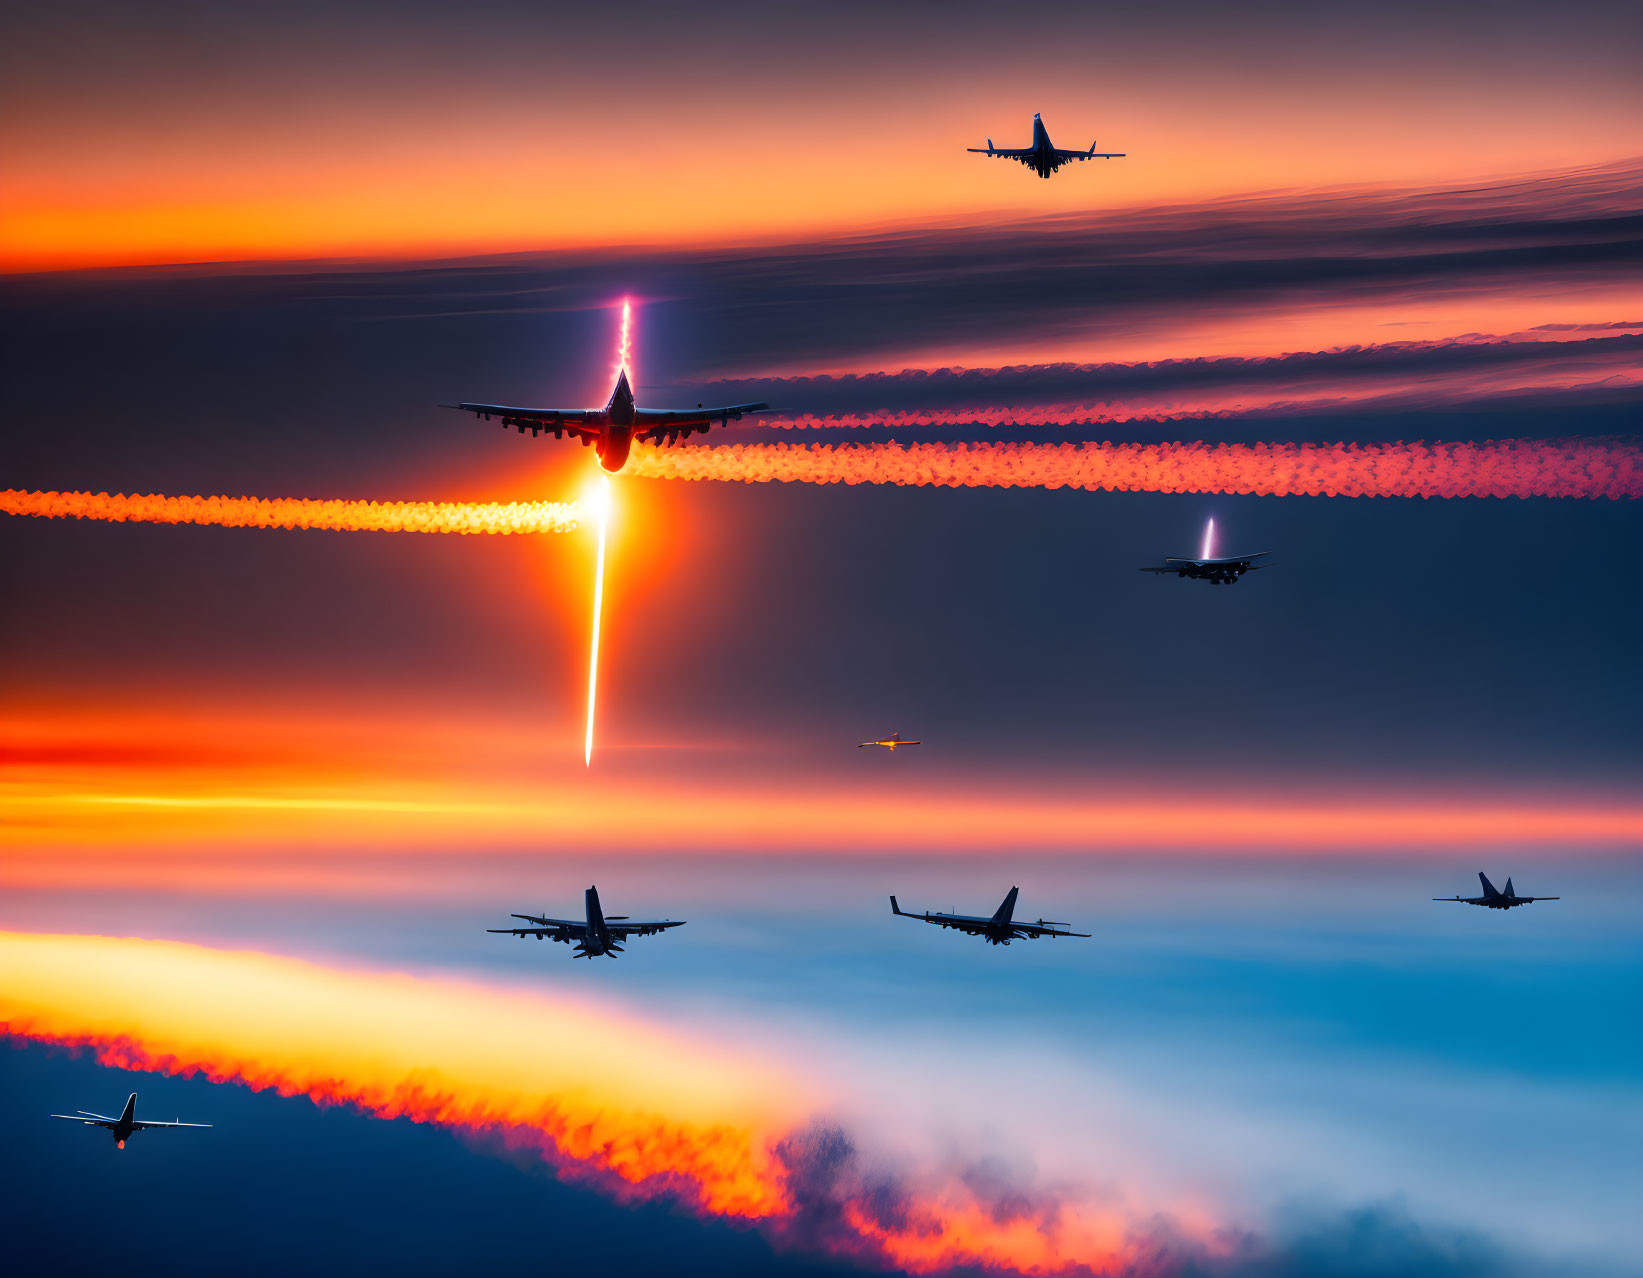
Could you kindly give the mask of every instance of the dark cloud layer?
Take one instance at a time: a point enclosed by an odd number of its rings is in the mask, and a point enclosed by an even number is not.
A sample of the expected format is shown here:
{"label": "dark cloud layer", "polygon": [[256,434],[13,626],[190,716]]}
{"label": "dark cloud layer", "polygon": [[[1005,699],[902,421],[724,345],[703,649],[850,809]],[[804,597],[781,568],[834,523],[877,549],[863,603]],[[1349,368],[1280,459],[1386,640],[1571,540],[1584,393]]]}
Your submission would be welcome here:
{"label": "dark cloud layer", "polygon": [[820,367],[911,350],[1118,334],[1195,319],[1249,315],[1271,307],[1472,295],[1618,284],[1643,274],[1643,168],[1634,163],[1516,180],[1468,190],[1360,190],[1267,196],[1125,212],[1052,217],[1022,223],[897,231],[805,243],[710,250],[608,251],[377,266],[331,264],[86,273],[10,280],[4,323],[93,305],[119,314],[259,308],[269,323],[297,314],[327,323],[540,317],[537,334],[558,341],[569,312],[606,305],[625,292],[645,300],[639,366],[647,382],[696,381],[710,373],[756,374],[766,368]]}

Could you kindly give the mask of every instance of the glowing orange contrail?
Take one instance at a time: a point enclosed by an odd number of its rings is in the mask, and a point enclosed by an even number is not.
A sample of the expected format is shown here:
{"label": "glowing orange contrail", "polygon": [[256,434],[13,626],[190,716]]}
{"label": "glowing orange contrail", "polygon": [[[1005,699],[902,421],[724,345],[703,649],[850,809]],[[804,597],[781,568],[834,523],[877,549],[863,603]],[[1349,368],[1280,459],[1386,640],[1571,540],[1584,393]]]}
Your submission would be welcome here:
{"label": "glowing orange contrail", "polygon": [[814,445],[760,444],[637,450],[627,470],[643,478],[756,482],[792,482],[964,487],[1062,487],[1092,490],[1371,497],[1549,497],[1622,499],[1643,497],[1643,446],[1629,440],[1568,439],[1452,443],[1324,444],[1302,443],[1208,444],[1200,442],[1153,444],[876,444]]}
{"label": "glowing orange contrail", "polygon": [[590,766],[593,747],[599,656],[607,538],[611,501],[611,488],[608,475],[600,475],[601,489],[595,503],[598,517],[598,535],[589,667],[584,758],[585,766]]}
{"label": "glowing orange contrail", "polygon": [[46,517],[235,527],[503,535],[571,531],[577,527],[578,506],[572,502],[471,503],[467,502],[408,502],[211,496],[115,495],[85,492],[28,491],[0,490],[0,513]]}

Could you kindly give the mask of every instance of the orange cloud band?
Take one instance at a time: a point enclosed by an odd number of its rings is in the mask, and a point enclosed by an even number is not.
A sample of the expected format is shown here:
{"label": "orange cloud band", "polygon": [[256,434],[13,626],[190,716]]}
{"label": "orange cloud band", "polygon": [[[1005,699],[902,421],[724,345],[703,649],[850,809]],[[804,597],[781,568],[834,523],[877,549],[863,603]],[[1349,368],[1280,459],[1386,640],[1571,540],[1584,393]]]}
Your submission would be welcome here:
{"label": "orange cloud band", "polygon": [[115,495],[84,492],[26,491],[11,489],[0,491],[0,513],[45,517],[264,528],[506,535],[572,531],[578,526],[576,502],[469,503],[465,502],[391,502],[211,496]]}
{"label": "orange cloud band", "polygon": [[842,1133],[821,1132],[805,1121],[812,1099],[793,1079],[758,1063],[749,1048],[658,1029],[609,1008],[561,996],[507,991],[469,982],[337,969],[287,958],[168,942],[83,936],[0,933],[0,1033],[91,1050],[104,1065],[227,1082],[445,1127],[542,1155],[564,1174],[588,1181],[625,1200],[669,1198],[702,1213],[760,1223],[778,1240],[918,1272],[965,1266],[1033,1273],[1128,1272],[1157,1259],[1156,1247],[1120,1205],[1045,1194],[1023,1207],[1020,1193],[993,1203],[940,1169],[887,1183],[852,1171]]}
{"label": "orange cloud band", "polygon": [[964,487],[1064,487],[1090,490],[1229,493],[1276,496],[1637,498],[1643,495],[1643,446],[1625,441],[1566,439],[1453,443],[1315,444],[1311,443],[1011,444],[759,444],[640,450],[629,464],[629,473],[646,478],[756,482],[792,482]]}

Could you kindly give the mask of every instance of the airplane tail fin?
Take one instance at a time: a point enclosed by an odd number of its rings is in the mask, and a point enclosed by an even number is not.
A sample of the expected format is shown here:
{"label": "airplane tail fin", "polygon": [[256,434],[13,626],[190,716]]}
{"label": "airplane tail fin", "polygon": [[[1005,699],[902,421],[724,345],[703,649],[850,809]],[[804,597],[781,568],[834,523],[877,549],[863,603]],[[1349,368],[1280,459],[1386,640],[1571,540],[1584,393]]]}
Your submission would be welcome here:
{"label": "airplane tail fin", "polygon": [[993,154],[995,149],[994,147],[993,140],[989,137],[987,140],[988,151],[989,155]]}
{"label": "airplane tail fin", "polygon": [[1011,921],[1019,890],[1017,886],[1012,886],[1007,895],[993,917],[995,922],[1006,923]]}
{"label": "airplane tail fin", "polygon": [[596,887],[591,886],[585,893],[587,921],[591,928],[597,928],[605,924]]}
{"label": "airplane tail fin", "polygon": [[1515,893],[1510,875],[1504,889],[1504,895],[1507,897],[1514,897]]}
{"label": "airplane tail fin", "polygon": [[896,896],[892,894],[890,897],[890,901],[892,908],[892,913],[896,915],[902,915],[903,913],[899,908]]}
{"label": "airplane tail fin", "polygon": [[123,1124],[132,1121],[134,1116],[134,1110],[137,1097],[136,1093],[129,1094],[129,1096],[122,1110],[119,1121]]}
{"label": "airplane tail fin", "polygon": [[1479,872],[1479,877],[1485,897],[1492,898],[1501,895],[1483,872]]}

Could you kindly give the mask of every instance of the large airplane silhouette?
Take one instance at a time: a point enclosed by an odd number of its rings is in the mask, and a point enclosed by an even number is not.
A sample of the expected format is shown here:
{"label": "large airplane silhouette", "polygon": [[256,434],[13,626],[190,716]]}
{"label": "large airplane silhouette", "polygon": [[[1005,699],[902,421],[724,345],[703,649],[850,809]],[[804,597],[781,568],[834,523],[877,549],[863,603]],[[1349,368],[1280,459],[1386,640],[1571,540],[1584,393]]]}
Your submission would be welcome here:
{"label": "large airplane silhouette", "polygon": [[1124,158],[1124,153],[1096,153],[1093,140],[1089,151],[1065,150],[1053,146],[1039,114],[1035,113],[1033,120],[1033,143],[1026,148],[996,148],[989,137],[987,148],[966,148],[971,152],[998,158],[1012,159],[1036,171],[1041,178],[1047,179],[1065,163],[1096,158]]}
{"label": "large airplane silhouette", "polygon": [[1013,914],[1019,891],[1018,887],[1012,886],[999,908],[989,917],[928,912],[916,913],[902,911],[894,894],[890,898],[893,914],[982,937],[993,945],[1009,945],[1013,939],[1035,939],[1041,936],[1059,937],[1063,936],[1086,937],[1090,936],[1065,930],[1069,925],[1040,919],[1032,923],[1014,921]]}
{"label": "large airplane silhouette", "polygon": [[126,1142],[135,1131],[159,1128],[209,1128],[209,1124],[139,1120],[135,1118],[136,1093],[131,1093],[117,1119],[85,1111],[78,1111],[73,1115],[54,1114],[49,1116],[107,1129],[112,1134],[118,1148],[124,1149]]}
{"label": "large airplane silhouette", "polygon": [[538,926],[487,930],[493,933],[509,934],[522,938],[529,936],[569,944],[574,942],[576,955],[590,959],[601,955],[613,957],[624,950],[620,942],[635,936],[651,935],[667,929],[683,925],[683,921],[632,921],[626,916],[604,916],[596,887],[590,887],[585,894],[586,920],[566,920],[516,914],[510,916]]}
{"label": "large airplane silhouette", "polygon": [[769,410],[768,403],[752,403],[705,409],[699,404],[695,410],[654,410],[637,407],[626,369],[622,367],[608,404],[602,409],[547,409],[464,402],[448,406],[477,414],[488,420],[500,418],[503,426],[538,435],[547,430],[559,439],[568,434],[595,448],[601,465],[608,473],[622,470],[635,440],[670,443],[752,413]]}

